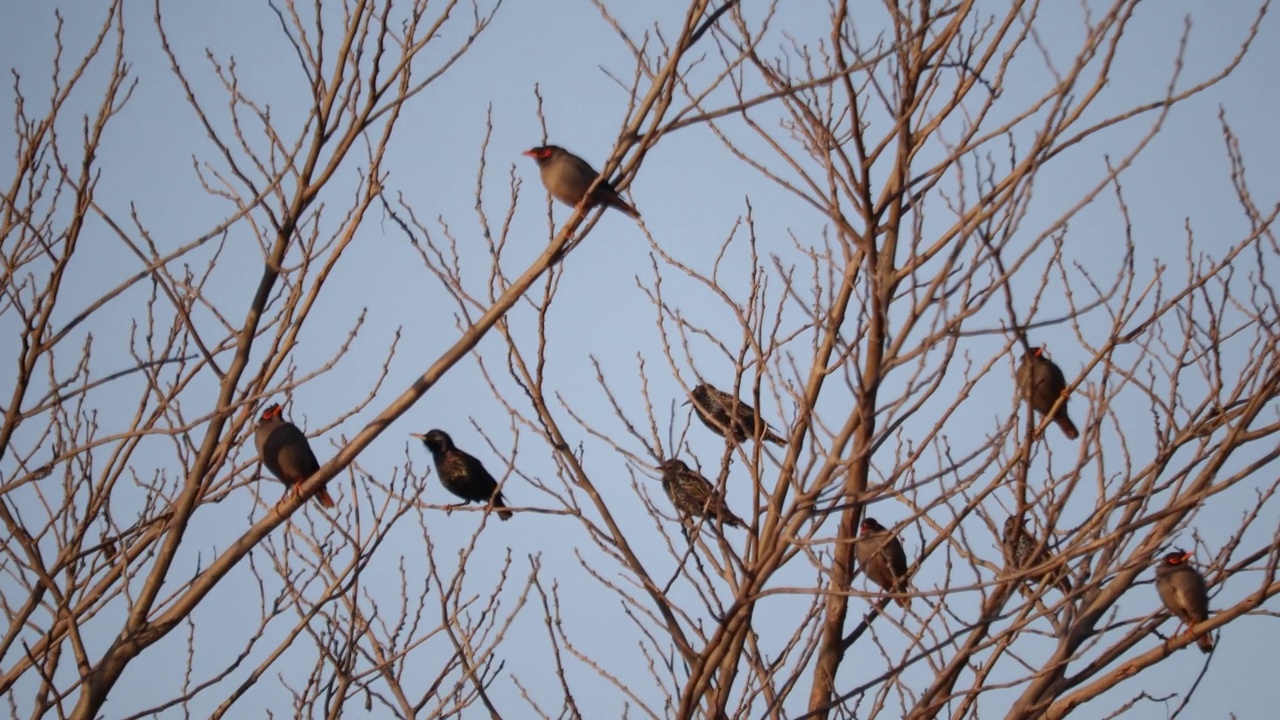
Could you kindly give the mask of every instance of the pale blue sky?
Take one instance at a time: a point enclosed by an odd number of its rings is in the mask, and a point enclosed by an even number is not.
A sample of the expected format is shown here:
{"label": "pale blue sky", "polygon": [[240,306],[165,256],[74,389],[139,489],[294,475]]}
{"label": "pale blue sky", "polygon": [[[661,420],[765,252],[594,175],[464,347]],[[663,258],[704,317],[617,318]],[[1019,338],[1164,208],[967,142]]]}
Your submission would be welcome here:
{"label": "pale blue sky", "polygon": [[[486,287],[490,259],[475,213],[476,168],[489,112],[493,115],[483,198],[490,223],[499,226],[508,207],[510,172],[522,186],[502,267],[517,275],[548,241],[545,198],[534,163],[519,153],[541,142],[534,88],[543,96],[551,140],[601,166],[614,143],[629,97],[605,72],[630,80],[631,55],[589,2],[557,3],[508,3],[468,57],[405,107],[387,165],[389,196],[403,195],[439,240],[443,221],[458,241],[465,283],[477,293]],[[1246,226],[1229,182],[1218,112],[1224,112],[1244,148],[1252,191],[1266,207],[1280,194],[1280,146],[1275,141],[1276,22],[1268,17],[1254,50],[1229,80],[1179,107],[1123,179],[1142,279],[1158,261],[1181,273],[1188,225],[1204,254],[1236,241]],[[366,396],[397,332],[401,338],[381,392],[368,408],[312,443],[323,460],[420,374],[457,335],[454,306],[393,222],[372,212],[328,289],[293,358],[301,376],[329,359],[363,311],[359,340],[333,372],[293,392],[290,418],[309,431],[327,425]],[[637,357],[643,356],[664,448],[684,429],[687,409],[676,408],[676,428],[665,428],[670,403],[684,399],[660,351],[655,310],[637,284],[653,285],[649,240],[620,213],[606,213],[586,243],[568,259],[551,320],[547,384],[634,454],[644,450],[625,433],[595,381],[595,357],[631,420],[645,426]],[[188,243],[227,215],[227,205],[201,192],[192,157],[221,167],[159,49],[150,3],[126,8],[127,52],[138,87],[108,134],[98,201],[123,221],[131,205],[161,248]],[[733,158],[708,130],[699,126],[666,137],[647,157],[629,192],[655,241],[679,261],[708,274],[750,201],[761,256],[775,253],[807,273],[792,239],[817,246],[825,223],[815,212]],[[617,610],[617,600],[583,575],[573,549],[614,575],[573,519],[526,513],[487,527],[468,569],[468,582],[481,594],[509,547],[517,578],[538,553],[548,576],[560,579],[561,612],[578,623],[573,641],[650,699],[656,697],[635,632]],[[269,105],[273,119],[294,133],[308,102],[295,59],[264,3],[163,3],[166,30],[197,91],[225,129],[225,101],[204,57],[208,47],[222,63],[234,57],[246,94]],[[515,444],[511,420],[489,391],[475,359],[481,357],[503,393],[521,398],[505,369],[505,348],[495,334],[360,456],[360,469],[384,482],[428,472],[429,456],[408,434],[440,426],[497,472],[502,466],[473,423],[507,453]],[[1162,96],[1187,12],[1195,13],[1183,86],[1200,80],[1234,53],[1253,15],[1245,3],[1204,4],[1185,1],[1147,4],[1127,32],[1112,78],[1093,112],[1097,117]],[[1244,618],[1227,627],[1189,717],[1267,717],[1273,628],[1262,619]],[[1035,235],[1075,202],[1150,126],[1148,116],[1090,139],[1042,174],[1023,228]],[[51,52],[52,4],[24,3],[0,12],[0,67],[17,70],[33,114],[44,103]],[[197,616],[194,642],[199,656],[218,669],[243,647],[242,624],[257,613],[257,591],[243,571],[209,596]],[[492,693],[520,708],[514,674],[545,709],[559,709],[559,690],[545,660],[546,632],[539,612],[526,608],[501,653],[506,666]],[[655,531],[630,487],[633,476],[666,513],[658,483],[562,418],[584,448],[585,464],[635,536]],[[1066,241],[1070,260],[1109,280],[1124,250],[1113,191],[1072,219]],[[105,711],[112,718],[152,705],[151,687],[181,685],[187,638],[184,627],[132,664]],[[212,557],[263,511],[246,488],[197,514],[187,552],[192,568]],[[228,237],[211,298],[237,324],[260,277],[254,238],[237,228]],[[76,291],[64,309],[68,316],[139,267],[105,232],[72,270]],[[137,288],[82,328],[95,337],[94,369],[101,374],[126,366],[130,327],[150,288]],[[1188,650],[1120,687],[1117,693],[1082,709],[1083,716],[1103,716],[1143,689],[1157,697],[1185,688],[1199,672],[1200,654]],[[987,377],[948,435],[957,448],[986,437],[1012,410],[1007,388]],[[724,330],[722,341],[736,348],[735,324],[725,308],[685,276],[664,268],[664,291],[695,323]],[[425,573],[423,539],[408,525],[364,578],[367,591],[391,602],[401,558],[409,575]],[[239,716],[289,715],[289,693],[274,677],[310,666],[315,647],[307,640],[238,702]],[[438,562],[453,559],[479,520],[477,514],[427,511],[426,521]],[[1252,500],[1251,490],[1224,494],[1192,524],[1213,550]],[[1073,340],[1076,329],[1095,347],[1104,343],[1105,316],[1054,331],[1053,356],[1071,377],[1089,357]],[[625,697],[579,664],[572,667],[579,704],[605,718],[621,715]],[[792,3],[770,37],[781,45],[783,32],[825,39],[825,3]],[[82,6],[59,2],[66,16],[67,56],[77,57],[99,24]],[[520,471],[551,482],[557,472],[546,449],[527,433],[519,444]],[[659,4],[617,3],[619,20],[637,37],[656,20],[671,28]],[[1063,3],[1044,12],[1061,12],[1061,33],[1041,37],[1051,52],[1066,53],[1077,41],[1080,8]],[[745,297],[749,260],[740,252],[721,261],[725,290]],[[683,439],[705,466],[718,461],[721,442],[696,426]],[[1024,75],[1007,80],[1010,107],[1018,109],[1020,93],[1040,94],[1044,77],[1030,62]],[[93,397],[107,415],[114,399],[131,413],[139,386],[130,379]],[[327,228],[338,223],[353,186],[348,173],[325,196]],[[694,345],[698,371],[714,379],[733,369],[709,344]],[[670,560],[656,534],[650,547],[637,542],[655,576],[670,576]],[[513,475],[506,489],[512,505],[544,505],[537,491]],[[513,332],[531,349],[534,314],[522,303],[512,312]],[[63,120],[64,143],[76,137],[82,112],[99,98],[95,88]],[[164,470],[173,446],[156,439],[155,466],[134,468],[142,479]],[[764,416],[789,421],[795,411],[765,390]],[[916,584],[931,589],[943,579],[940,557],[923,568]],[[11,177],[12,133],[0,134],[0,177]],[[969,350],[984,361],[1004,342],[995,336],[973,340]],[[778,583],[812,584],[813,568],[798,562]],[[846,664],[849,688],[880,673],[880,668]],[[227,693],[219,689],[191,704],[191,715],[202,716]],[[795,610],[786,599],[770,599],[757,622]],[[890,525],[909,513],[887,500],[874,513]],[[194,388],[187,414],[204,414],[209,386]],[[1075,449],[1051,437],[1056,464],[1073,461]],[[1159,606],[1153,587],[1139,586],[1129,602]],[[340,504],[351,505],[351,474],[335,480]],[[749,507],[749,488],[730,485],[730,505]],[[452,502],[432,476],[424,501]],[[763,153],[763,144],[727,122],[746,148]],[[1221,592],[1237,598],[1253,588],[1234,581]],[[257,492],[273,503],[280,487],[265,483]],[[787,711],[800,712],[806,693],[796,693]],[[1043,315],[1058,315],[1064,306],[1046,300]],[[12,83],[5,82],[2,106],[12,106]],[[12,338],[11,319],[0,317],[0,333]],[[110,637],[89,637],[99,655]],[[685,383],[695,376],[677,353]],[[359,149],[346,170],[366,165]],[[889,644],[895,631],[886,625],[876,629]],[[513,581],[505,602],[514,602],[520,587]],[[412,658],[434,672],[433,657]],[[250,442],[236,462],[253,460]],[[1074,403],[1078,425],[1088,404]],[[189,260],[197,269],[212,248]],[[855,600],[850,624],[864,611]]]}

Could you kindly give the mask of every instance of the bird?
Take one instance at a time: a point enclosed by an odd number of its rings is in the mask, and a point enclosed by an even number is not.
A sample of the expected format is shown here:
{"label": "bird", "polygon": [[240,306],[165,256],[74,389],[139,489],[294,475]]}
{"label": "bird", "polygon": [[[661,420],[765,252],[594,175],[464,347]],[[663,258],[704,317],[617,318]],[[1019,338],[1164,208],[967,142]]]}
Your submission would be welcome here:
{"label": "bird", "polygon": [[1017,373],[1017,379],[1022,395],[1036,412],[1046,414],[1052,409],[1059,398],[1063,398],[1061,404],[1054,413],[1052,419],[1069,439],[1075,440],[1080,434],[1068,415],[1066,393],[1067,384],[1061,369],[1044,355],[1045,347],[1036,347],[1025,354]]}
{"label": "bird", "polygon": [[[525,151],[523,155],[533,158],[539,166],[541,180],[551,196],[562,203],[574,207],[579,205],[599,175],[595,169],[583,159],[556,145],[543,145]],[[608,180],[602,180],[596,187],[586,209],[598,203],[615,208],[636,220],[641,216],[634,208],[623,200]]]}
{"label": "bird", "polygon": [[893,599],[904,608],[909,606],[910,598],[904,595],[909,591],[906,556],[899,539],[885,528],[873,518],[867,517],[861,522],[861,533],[855,542],[854,549],[855,556],[865,575],[886,591],[903,594]]}
{"label": "bird", "polygon": [[672,458],[661,463],[659,468],[662,472],[661,485],[684,522],[696,517],[704,517],[734,527],[742,527],[746,524],[730,511],[723,497],[707,479],[678,459]]}
{"label": "bird", "polygon": [[[275,476],[287,486],[290,493],[296,495],[302,483],[319,470],[320,466],[304,433],[294,424],[283,419],[281,405],[273,404],[264,409],[255,428],[255,442],[261,462]],[[315,494],[315,499],[326,508],[335,508],[335,502],[322,486]]]}
{"label": "bird", "polygon": [[[1018,518],[1011,516],[1004,523],[1003,545],[1008,563],[1013,569],[1040,566],[1050,562],[1052,558],[1047,546],[1032,558],[1032,554],[1039,546],[1039,540],[1027,530],[1025,520],[1019,522]],[[1043,574],[1049,576],[1049,582],[1065,595],[1070,593],[1071,585],[1065,564],[1061,567],[1047,571]],[[1028,578],[1029,583],[1039,578]]]}
{"label": "bird", "polygon": [[[1170,613],[1181,620],[1187,627],[1187,632],[1191,633],[1194,625],[1209,619],[1208,596],[1205,579],[1187,562],[1194,553],[1175,550],[1165,556],[1156,569],[1156,587],[1161,600]],[[1203,633],[1195,639],[1202,653],[1210,653],[1215,647],[1210,633]]]}
{"label": "bird", "polygon": [[432,455],[441,484],[451,493],[469,503],[474,502],[491,503],[501,520],[506,521],[512,517],[512,512],[507,510],[504,496],[498,489],[497,482],[478,459],[456,447],[451,437],[444,430],[433,429],[424,434],[410,434],[415,438],[420,439]]}
{"label": "bird", "polygon": [[[753,438],[761,439],[785,446],[786,440],[780,436],[758,415],[752,406],[725,392],[719,390],[709,384],[703,383],[693,387],[691,400],[684,404],[692,403],[700,420],[715,433],[727,438],[731,436],[734,441],[740,443],[750,434]],[[754,432],[748,433],[747,428],[754,428]]]}

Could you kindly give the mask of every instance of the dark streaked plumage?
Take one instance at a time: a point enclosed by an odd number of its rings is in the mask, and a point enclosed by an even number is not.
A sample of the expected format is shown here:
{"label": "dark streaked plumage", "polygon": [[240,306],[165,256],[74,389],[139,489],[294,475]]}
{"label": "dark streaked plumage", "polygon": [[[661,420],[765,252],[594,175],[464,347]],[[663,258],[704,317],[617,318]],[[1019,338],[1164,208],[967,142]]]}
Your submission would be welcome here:
{"label": "dark streaked plumage", "polygon": [[[1051,561],[1052,557],[1047,547],[1041,548],[1041,552],[1032,557],[1040,541],[1026,527],[1025,520],[1020,524],[1015,516],[1005,520],[1003,542],[1006,558],[1010,567],[1016,570],[1028,567],[1041,566]],[[1070,593],[1071,589],[1067,568],[1064,563],[1063,566],[1047,571],[1050,583],[1065,595]],[[1028,578],[1028,582],[1033,584],[1040,578]]]}
{"label": "dark streaked plumage", "polygon": [[[296,494],[300,485],[320,469],[320,465],[310,446],[305,434],[295,425],[283,419],[281,404],[272,404],[263,411],[255,428],[255,443],[261,462],[275,476],[288,487],[289,492]],[[323,487],[313,496],[325,508],[335,508],[335,502]]]}
{"label": "dark streaked plumage", "polygon": [[[907,560],[902,546],[898,538],[872,518],[868,517],[862,521],[860,535],[855,542],[855,556],[865,575],[884,590],[895,593],[908,593]],[[900,596],[893,599],[904,608],[909,606],[911,600],[905,596]]]}
{"label": "dark streaked plumage", "polygon": [[411,434],[416,438],[420,439],[432,454],[439,479],[446,490],[467,502],[491,503],[501,520],[505,521],[511,518],[512,513],[506,509],[505,499],[493,477],[475,457],[457,448],[448,433],[434,428],[425,434]]}
{"label": "dark streaked plumage", "polygon": [[718,521],[729,526],[741,527],[746,524],[730,511],[723,497],[710,482],[679,459],[672,458],[665,461],[659,466],[662,472],[662,487],[683,520],[688,521],[695,517],[705,517],[713,522]]}
{"label": "dark streaked plumage", "polygon": [[[1043,347],[1037,347],[1025,354],[1017,373],[1017,379],[1021,393],[1035,411],[1041,414],[1048,413],[1060,397],[1065,397],[1067,385],[1064,374],[1058,366],[1045,356]],[[1080,433],[1068,415],[1068,401],[1064,399],[1051,418],[1069,439],[1076,439]]]}
{"label": "dark streaked plumage", "polygon": [[[749,436],[782,445],[786,445],[786,440],[780,436],[761,418],[757,417],[755,409],[750,405],[704,382],[692,389],[692,403],[700,420],[710,429],[723,437],[730,437],[739,444]],[[754,432],[747,433],[749,428],[754,428]]]}
{"label": "dark streaked plumage", "polygon": [[[553,145],[534,147],[522,154],[534,159],[539,166],[541,180],[551,196],[564,204],[575,207],[580,203],[598,176],[597,171],[583,159],[560,147]],[[639,213],[622,199],[610,182],[604,180],[596,188],[587,207],[600,203],[618,209],[632,218],[640,218]]]}
{"label": "dark streaked plumage", "polygon": [[[1208,594],[1205,581],[1201,574],[1188,563],[1193,553],[1175,550],[1164,557],[1156,569],[1156,587],[1161,600],[1170,613],[1181,620],[1187,627],[1187,632],[1191,633],[1194,625],[1208,620],[1209,611]],[[1214,649],[1213,639],[1208,632],[1197,636],[1196,641],[1202,652],[1209,653]]]}

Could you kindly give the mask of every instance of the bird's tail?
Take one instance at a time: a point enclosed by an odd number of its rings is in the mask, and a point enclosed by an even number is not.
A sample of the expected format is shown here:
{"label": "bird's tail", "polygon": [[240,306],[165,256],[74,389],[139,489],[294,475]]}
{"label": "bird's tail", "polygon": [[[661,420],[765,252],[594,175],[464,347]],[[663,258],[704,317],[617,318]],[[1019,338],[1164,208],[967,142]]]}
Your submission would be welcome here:
{"label": "bird's tail", "polygon": [[1065,568],[1059,575],[1057,580],[1056,587],[1061,591],[1064,596],[1070,594],[1072,587]]}
{"label": "bird's tail", "polygon": [[1210,633],[1206,632],[1197,638],[1197,644],[1201,651],[1206,654],[1210,653],[1214,648],[1214,643]]}
{"label": "bird's tail", "polygon": [[514,514],[510,511],[505,509],[507,506],[502,494],[498,493],[493,499],[492,506],[496,510],[500,520],[505,521],[509,520]]}
{"label": "bird's tail", "polygon": [[1068,439],[1073,440],[1078,439],[1079,433],[1077,428],[1068,416],[1065,410],[1059,410],[1055,417],[1055,421]]}
{"label": "bird's tail", "polygon": [[633,219],[640,219],[640,215],[636,209],[623,200],[616,192],[612,194],[606,194],[605,199],[606,204],[619,210]]}
{"label": "bird's tail", "polygon": [[332,497],[330,496],[325,488],[321,488],[315,495],[315,499],[324,507],[330,509],[336,507],[336,504]]}

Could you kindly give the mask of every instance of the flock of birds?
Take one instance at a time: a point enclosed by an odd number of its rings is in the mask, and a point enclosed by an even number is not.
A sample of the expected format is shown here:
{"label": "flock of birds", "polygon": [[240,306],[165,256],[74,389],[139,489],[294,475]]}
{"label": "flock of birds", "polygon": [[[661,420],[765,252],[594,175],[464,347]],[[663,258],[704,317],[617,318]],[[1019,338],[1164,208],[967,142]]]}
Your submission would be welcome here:
{"label": "flock of birds", "polygon": [[[552,198],[584,210],[599,203],[638,219],[640,214],[584,160],[556,145],[543,145],[524,152],[538,164],[542,181]],[[513,517],[497,482],[478,459],[457,447],[446,431],[435,429],[415,435],[431,453],[441,485],[466,503],[483,502],[504,521]],[[301,486],[320,466],[302,430],[283,418],[280,404],[265,408],[255,429],[255,441],[262,464],[296,495]],[[681,460],[673,457],[659,463],[662,487],[685,525],[708,523],[715,528],[749,526],[728,508],[728,504],[713,484]],[[904,608],[909,607],[910,591],[907,557],[897,536],[871,517],[864,517],[853,552],[864,574]],[[749,438],[785,446],[788,441],[771,428],[751,405],[704,382],[692,388],[690,400],[701,422],[725,439],[739,444]],[[1038,346],[1026,353],[1016,375],[1022,396],[1034,411],[1048,417],[1071,440],[1080,436],[1067,411],[1067,384],[1063,372]],[[1156,589],[1166,608],[1186,625],[1188,634],[1209,615],[1205,578],[1188,563],[1193,553],[1174,550],[1162,559],[1156,570]],[[1047,542],[1041,542],[1026,528],[1025,520],[1010,516],[1004,524],[1002,541],[1007,560],[1014,569],[1046,567],[1041,579],[1027,578],[1027,584],[1042,581],[1067,595],[1072,591],[1066,563],[1054,564]],[[316,501],[328,509],[336,505],[323,486],[315,494]],[[1197,645],[1206,653],[1214,648],[1210,634],[1196,636]]]}

